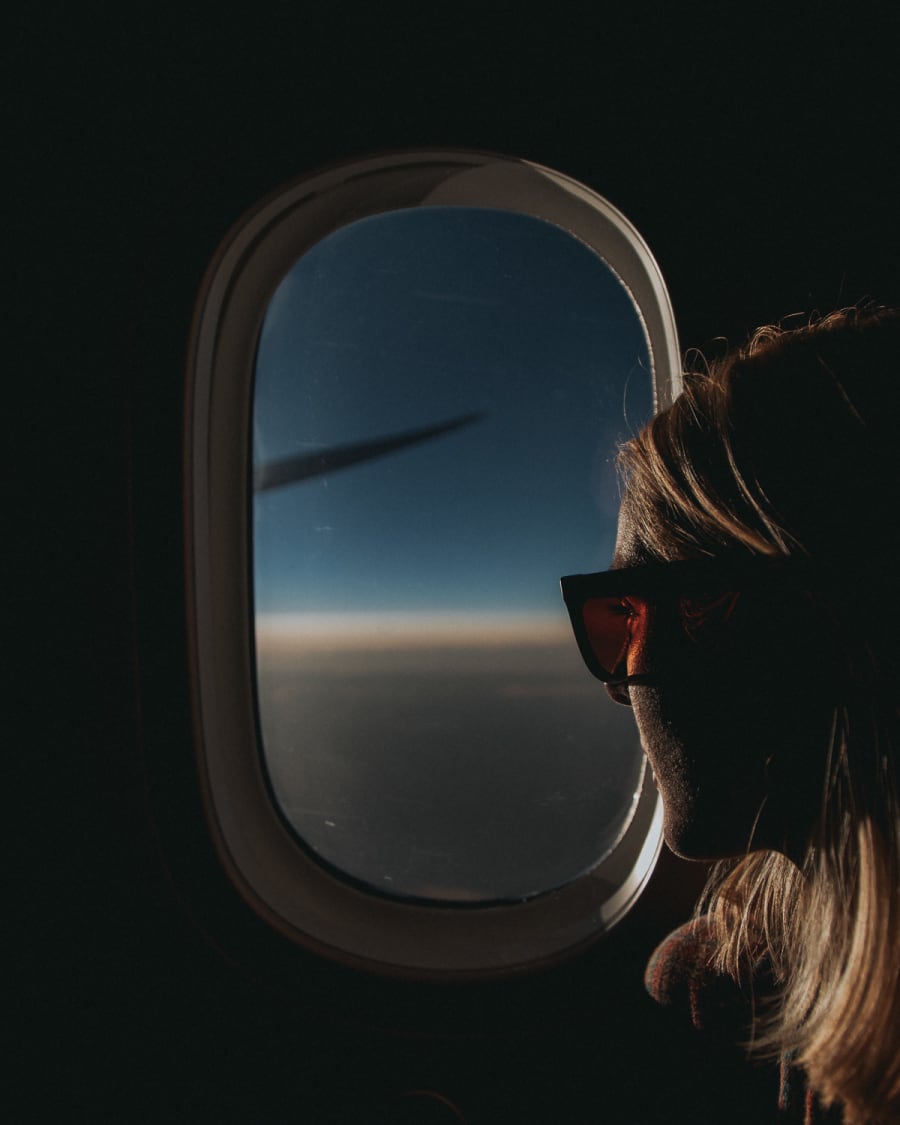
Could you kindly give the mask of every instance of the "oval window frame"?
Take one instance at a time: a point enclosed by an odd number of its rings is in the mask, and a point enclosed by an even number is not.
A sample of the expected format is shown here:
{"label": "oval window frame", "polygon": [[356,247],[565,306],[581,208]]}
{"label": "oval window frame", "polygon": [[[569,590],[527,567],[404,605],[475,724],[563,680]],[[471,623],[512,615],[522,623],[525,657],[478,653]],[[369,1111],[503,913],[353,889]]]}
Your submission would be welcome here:
{"label": "oval window frame", "polygon": [[334,874],[297,841],[278,813],[265,776],[256,711],[252,612],[251,425],[253,380],[258,337],[270,299],[289,268],[308,248],[350,222],[388,211],[419,206],[491,207],[530,215],[564,229],[588,246],[611,268],[631,294],[646,331],[652,367],[654,410],[667,406],[680,390],[680,358],[673,312],[659,268],[641,235],[610,202],[563,174],[522,159],[481,152],[426,150],[364,157],[296,179],[249,210],[227,234],[208,268],[196,304],[187,361],[185,428],[186,582],[189,662],[196,753],[206,819],[221,863],[245,902],[280,933],[306,949],[361,969],[421,979],[497,976],[554,961],[592,942],[624,917],[649,880],[662,846],[662,805],[646,770],[633,818],[613,853],[571,883],[520,903],[481,906],[411,903],[366,891]]}

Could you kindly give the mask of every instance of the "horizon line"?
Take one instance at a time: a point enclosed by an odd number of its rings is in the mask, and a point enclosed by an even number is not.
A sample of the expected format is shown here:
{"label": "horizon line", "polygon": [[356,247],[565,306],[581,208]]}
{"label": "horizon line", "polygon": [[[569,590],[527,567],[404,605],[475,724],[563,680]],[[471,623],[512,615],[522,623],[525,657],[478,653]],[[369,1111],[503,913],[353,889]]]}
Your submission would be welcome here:
{"label": "horizon line", "polygon": [[366,648],[421,647],[426,645],[487,647],[492,645],[566,643],[572,640],[571,628],[566,616],[545,611],[535,613],[426,611],[308,612],[259,613],[255,620],[257,641],[265,645],[293,645],[337,647],[362,646]]}

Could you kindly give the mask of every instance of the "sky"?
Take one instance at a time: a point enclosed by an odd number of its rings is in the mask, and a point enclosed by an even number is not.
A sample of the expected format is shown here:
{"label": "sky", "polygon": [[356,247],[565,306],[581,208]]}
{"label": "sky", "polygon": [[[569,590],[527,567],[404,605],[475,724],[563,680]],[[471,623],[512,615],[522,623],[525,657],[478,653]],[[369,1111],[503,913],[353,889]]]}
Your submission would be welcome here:
{"label": "sky", "polygon": [[559,613],[559,576],[607,566],[613,545],[618,492],[613,463],[616,444],[651,416],[652,390],[645,336],[630,296],[605,264],[573,235],[540,220],[507,211],[425,206],[367,218],[340,229],[304,254],[280,284],[268,309],[259,343],[254,398],[254,463],[369,440],[477,413],[478,421],[447,434],[369,462],[256,495],[254,528],[256,605],[259,613]]}
{"label": "sky", "polygon": [[604,568],[612,554],[618,499],[614,452],[652,413],[651,377],[645,335],[630,296],[605,264],[574,236],[545,222],[506,211],[426,207],[367,218],[340,229],[304,254],[280,284],[265,318],[258,350],[253,411],[254,471],[272,461],[433,426],[473,413],[478,420],[435,438],[363,463],[254,494],[254,554],[259,710],[268,775],[282,810],[309,847],[339,869],[386,893],[449,901],[489,901],[530,896],[575,878],[609,851],[627,824],[641,783],[642,757],[630,715],[609,700],[581,663],[558,589],[561,574]]}

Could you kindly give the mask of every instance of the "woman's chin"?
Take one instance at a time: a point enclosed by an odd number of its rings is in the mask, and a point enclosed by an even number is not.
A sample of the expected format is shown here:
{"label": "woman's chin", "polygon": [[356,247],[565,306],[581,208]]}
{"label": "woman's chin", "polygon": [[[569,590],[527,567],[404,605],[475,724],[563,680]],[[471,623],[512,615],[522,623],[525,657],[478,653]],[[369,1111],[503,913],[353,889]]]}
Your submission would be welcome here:
{"label": "woman's chin", "polygon": [[667,807],[664,795],[664,839],[669,849],[680,858],[691,861],[706,862],[742,856],[751,851],[770,850],[773,846],[771,842],[754,835],[752,822],[744,824],[741,818],[724,816],[718,811],[713,815],[703,815],[701,810],[694,808],[688,810],[677,804],[675,808]]}

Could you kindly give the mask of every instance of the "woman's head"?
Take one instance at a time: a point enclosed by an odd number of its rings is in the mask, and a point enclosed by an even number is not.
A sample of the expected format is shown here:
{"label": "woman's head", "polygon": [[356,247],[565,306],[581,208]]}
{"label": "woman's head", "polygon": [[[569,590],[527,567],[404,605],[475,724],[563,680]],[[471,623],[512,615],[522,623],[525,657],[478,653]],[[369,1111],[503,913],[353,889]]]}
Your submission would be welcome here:
{"label": "woman's head", "polygon": [[897,794],[900,732],[900,310],[848,310],[794,331],[760,330],[746,346],[703,372],[687,375],[685,393],[622,450],[625,490],[615,566],[734,554],[802,561],[810,578],[801,592],[777,581],[738,599],[727,645],[690,644],[675,614],[648,613],[640,646],[641,676],[609,689],[617,699],[632,705],[663,796],[667,840],[676,852],[695,857],[741,857],[720,865],[702,905],[719,940],[719,966],[739,976],[749,962],[765,957],[782,987],[757,1042],[766,1049],[793,1052],[824,1099],[842,1101],[847,1123],[900,1120],[900,799]]}
{"label": "woman's head", "polygon": [[[900,617],[895,587],[900,570],[900,460],[896,430],[900,420],[900,312],[849,310],[796,330],[761,329],[744,348],[702,371],[686,375],[684,393],[621,452],[625,481],[616,566],[659,560],[745,555],[807,559],[813,578],[806,593],[781,588],[778,580],[739,599],[728,652],[688,643],[674,621],[657,618],[646,645],[651,674],[641,684],[609,689],[615,698],[632,705],[665,802],[667,840],[674,850],[689,857],[710,858],[774,847],[799,860],[822,815],[823,789],[833,788],[835,771],[853,772],[855,789],[876,789],[880,752],[860,727],[889,727],[897,718]],[[851,717],[859,737],[836,753],[835,736]]]}

